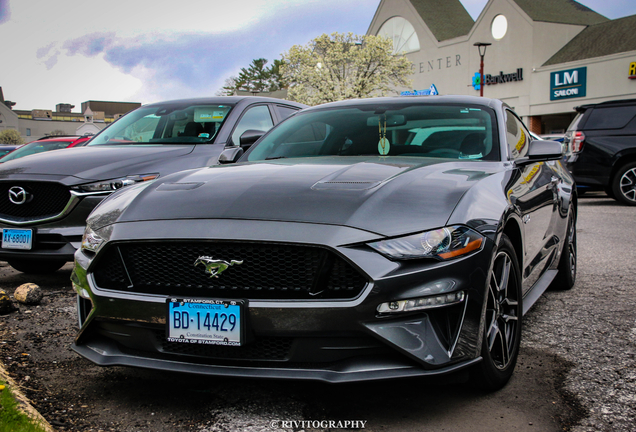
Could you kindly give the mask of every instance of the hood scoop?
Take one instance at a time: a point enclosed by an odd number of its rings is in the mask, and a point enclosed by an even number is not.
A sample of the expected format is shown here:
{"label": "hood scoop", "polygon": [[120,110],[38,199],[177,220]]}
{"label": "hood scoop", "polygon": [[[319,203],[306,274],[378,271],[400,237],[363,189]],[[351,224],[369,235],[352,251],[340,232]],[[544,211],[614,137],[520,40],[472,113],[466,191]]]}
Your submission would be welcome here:
{"label": "hood scoop", "polygon": [[364,162],[349,166],[328,175],[317,182],[310,188],[313,190],[366,190],[374,188],[405,170],[407,167],[400,167],[392,165]]}
{"label": "hood scoop", "polygon": [[157,189],[159,191],[169,191],[188,190],[192,190],[197,188],[205,184],[205,182],[198,182],[196,183],[164,183],[160,185]]}
{"label": "hood scoop", "polygon": [[314,190],[365,190],[373,188],[381,184],[382,183],[378,181],[374,182],[354,181],[320,181],[313,185],[312,188]]}

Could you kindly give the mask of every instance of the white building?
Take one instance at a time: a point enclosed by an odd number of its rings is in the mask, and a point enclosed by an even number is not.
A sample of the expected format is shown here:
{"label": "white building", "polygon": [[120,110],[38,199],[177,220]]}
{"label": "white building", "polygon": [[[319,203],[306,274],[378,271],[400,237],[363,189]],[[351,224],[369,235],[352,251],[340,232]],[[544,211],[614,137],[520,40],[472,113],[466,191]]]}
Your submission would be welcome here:
{"label": "white building", "polygon": [[572,0],[490,0],[475,22],[457,0],[382,0],[369,27],[368,34],[382,34],[393,38],[395,52],[404,52],[414,64],[412,79],[414,90],[428,89],[433,83],[441,94],[480,95],[473,85],[480,69],[480,55],[475,43],[489,43],[484,59],[484,96],[500,99],[511,105],[535,133],[563,132],[574,116],[574,106],[611,100],[636,98],[636,15],[611,20]]}

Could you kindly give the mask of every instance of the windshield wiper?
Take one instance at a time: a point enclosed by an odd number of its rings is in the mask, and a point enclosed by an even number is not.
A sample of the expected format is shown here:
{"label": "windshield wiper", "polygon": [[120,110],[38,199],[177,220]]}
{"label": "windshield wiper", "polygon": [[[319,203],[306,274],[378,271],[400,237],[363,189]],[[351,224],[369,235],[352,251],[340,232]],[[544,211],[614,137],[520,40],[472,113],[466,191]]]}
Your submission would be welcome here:
{"label": "windshield wiper", "polygon": [[288,158],[285,156],[278,156],[274,157],[269,157],[264,160],[272,160],[277,159]]}

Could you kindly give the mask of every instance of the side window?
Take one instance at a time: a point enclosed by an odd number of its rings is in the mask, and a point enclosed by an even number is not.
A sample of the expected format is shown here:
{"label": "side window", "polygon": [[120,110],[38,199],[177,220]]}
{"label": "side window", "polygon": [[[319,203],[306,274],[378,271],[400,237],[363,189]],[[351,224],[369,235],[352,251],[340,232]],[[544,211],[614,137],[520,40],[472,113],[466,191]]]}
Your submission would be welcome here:
{"label": "side window", "polygon": [[628,106],[605,108],[597,108],[592,111],[585,125],[585,129],[620,129],[625,127],[636,115],[636,105],[634,106]]}
{"label": "side window", "polygon": [[287,107],[289,106],[276,105],[276,109],[281,121],[285,119],[290,116],[298,110],[297,108]]}
{"label": "side window", "polygon": [[506,111],[506,136],[510,154],[513,159],[517,159],[525,156],[528,150],[530,140],[530,136],[522,122],[510,111]]}
{"label": "side window", "polygon": [[238,123],[232,135],[232,145],[240,145],[240,137],[246,130],[259,130],[265,132],[269,130],[273,125],[273,123],[269,109],[266,105],[260,105],[249,109],[243,116]]}

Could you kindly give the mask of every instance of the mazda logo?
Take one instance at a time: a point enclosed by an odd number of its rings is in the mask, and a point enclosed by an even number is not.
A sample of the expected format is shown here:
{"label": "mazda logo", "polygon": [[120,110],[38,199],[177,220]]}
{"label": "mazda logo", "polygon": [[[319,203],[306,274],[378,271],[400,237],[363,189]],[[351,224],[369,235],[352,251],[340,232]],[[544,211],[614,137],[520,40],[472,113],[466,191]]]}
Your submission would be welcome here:
{"label": "mazda logo", "polygon": [[28,195],[24,188],[18,186],[14,186],[9,189],[8,193],[10,201],[14,204],[19,205],[23,204],[27,201]]}

